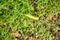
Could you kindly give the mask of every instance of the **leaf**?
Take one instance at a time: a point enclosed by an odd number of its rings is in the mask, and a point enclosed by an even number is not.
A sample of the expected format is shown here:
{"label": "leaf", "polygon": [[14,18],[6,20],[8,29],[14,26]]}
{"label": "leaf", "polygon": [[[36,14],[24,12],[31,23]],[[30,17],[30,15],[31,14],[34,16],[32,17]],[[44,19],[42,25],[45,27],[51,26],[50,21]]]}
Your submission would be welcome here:
{"label": "leaf", "polygon": [[59,25],[60,25],[60,21],[57,21],[56,24]]}

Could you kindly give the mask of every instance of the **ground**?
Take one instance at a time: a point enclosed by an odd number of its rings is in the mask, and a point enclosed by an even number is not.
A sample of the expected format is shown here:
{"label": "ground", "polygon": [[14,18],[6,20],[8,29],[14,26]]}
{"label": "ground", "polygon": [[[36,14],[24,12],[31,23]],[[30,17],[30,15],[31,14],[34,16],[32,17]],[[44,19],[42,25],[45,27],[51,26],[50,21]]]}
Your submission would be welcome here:
{"label": "ground", "polygon": [[60,38],[60,0],[0,0],[0,40],[59,40]]}

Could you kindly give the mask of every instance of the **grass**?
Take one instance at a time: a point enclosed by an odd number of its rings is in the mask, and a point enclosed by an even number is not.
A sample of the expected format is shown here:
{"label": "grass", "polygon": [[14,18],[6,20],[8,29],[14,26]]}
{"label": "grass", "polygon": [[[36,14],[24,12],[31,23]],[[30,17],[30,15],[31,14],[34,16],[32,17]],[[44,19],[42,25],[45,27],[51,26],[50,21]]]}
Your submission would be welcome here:
{"label": "grass", "polygon": [[59,40],[60,38],[60,34],[59,36],[60,28],[59,30],[60,24],[60,0],[34,0],[36,1],[32,0],[0,0],[0,40],[13,40],[17,39],[21,40],[25,39],[23,40],[31,40],[29,39],[33,40],[31,39],[36,40],[57,40],[55,39]]}

